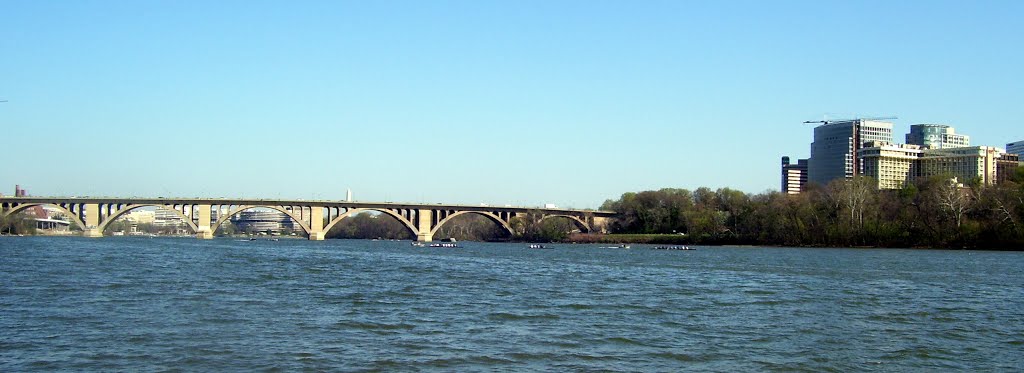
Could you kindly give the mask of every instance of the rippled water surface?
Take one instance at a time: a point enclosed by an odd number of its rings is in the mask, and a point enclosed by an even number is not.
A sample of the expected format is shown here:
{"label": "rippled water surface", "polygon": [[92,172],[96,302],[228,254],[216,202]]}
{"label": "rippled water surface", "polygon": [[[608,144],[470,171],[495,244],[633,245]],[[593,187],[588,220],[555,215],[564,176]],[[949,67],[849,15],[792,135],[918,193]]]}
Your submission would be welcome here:
{"label": "rippled water surface", "polygon": [[100,370],[161,371],[341,370],[504,371],[540,370],[675,371],[682,370],[729,371],[801,370],[812,371],[1021,371],[1024,367],[1024,253],[906,250],[756,248],[700,248],[696,251],[656,251],[635,246],[629,250],[558,244],[554,250],[529,250],[522,244],[465,243],[458,249],[413,248],[406,242],[280,240],[276,241],[197,240],[193,239],[0,237],[0,371]]}

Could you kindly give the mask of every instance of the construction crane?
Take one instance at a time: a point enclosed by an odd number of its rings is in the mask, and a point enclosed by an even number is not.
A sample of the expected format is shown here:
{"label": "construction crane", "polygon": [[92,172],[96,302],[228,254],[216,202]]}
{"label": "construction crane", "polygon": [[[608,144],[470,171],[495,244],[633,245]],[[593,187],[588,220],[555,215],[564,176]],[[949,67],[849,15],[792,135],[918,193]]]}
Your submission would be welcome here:
{"label": "construction crane", "polygon": [[862,120],[888,120],[899,119],[895,116],[886,116],[884,117],[870,117],[847,119],[836,119],[832,120],[828,119],[815,121],[804,121],[803,124],[812,124],[816,123],[827,124],[837,123],[850,122]]}

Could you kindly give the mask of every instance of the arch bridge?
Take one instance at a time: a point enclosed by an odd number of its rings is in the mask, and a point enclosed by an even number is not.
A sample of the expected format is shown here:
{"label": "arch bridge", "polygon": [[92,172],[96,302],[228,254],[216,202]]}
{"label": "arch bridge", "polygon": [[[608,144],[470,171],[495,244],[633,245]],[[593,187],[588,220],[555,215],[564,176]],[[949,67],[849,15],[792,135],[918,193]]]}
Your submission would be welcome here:
{"label": "arch bridge", "polygon": [[174,212],[199,239],[211,239],[214,232],[232,216],[243,211],[253,209],[268,209],[280,211],[295,221],[310,240],[323,240],[327,232],[343,219],[362,212],[373,211],[392,216],[408,228],[416,237],[418,241],[429,242],[445,223],[462,214],[476,214],[485,216],[511,234],[516,234],[515,218],[536,222],[557,217],[570,219],[583,232],[604,231],[610,219],[616,216],[614,212],[549,208],[501,207],[462,205],[356,202],[253,199],[167,198],[88,198],[66,197],[0,197],[0,216],[8,216],[35,206],[50,206],[62,212],[73,222],[83,229],[83,235],[87,237],[102,237],[107,226],[119,217],[135,209],[146,207],[156,207]]}

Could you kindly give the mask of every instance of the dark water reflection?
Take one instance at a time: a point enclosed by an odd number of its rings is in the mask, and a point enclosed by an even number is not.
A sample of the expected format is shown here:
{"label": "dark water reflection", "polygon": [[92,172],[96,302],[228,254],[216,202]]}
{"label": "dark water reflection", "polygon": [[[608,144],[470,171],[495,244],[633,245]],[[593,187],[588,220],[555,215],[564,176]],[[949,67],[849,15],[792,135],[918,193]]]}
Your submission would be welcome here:
{"label": "dark water reflection", "polygon": [[687,252],[562,245],[553,250],[528,250],[521,244],[466,243],[461,249],[412,248],[407,242],[336,241],[310,242],[301,240],[261,241],[111,238],[104,239],[0,237],[0,371],[48,370],[185,370],[189,371],[336,370],[518,371],[522,370],[705,371],[1022,370],[1024,362],[1024,253],[943,251],[761,248],[705,248]]}

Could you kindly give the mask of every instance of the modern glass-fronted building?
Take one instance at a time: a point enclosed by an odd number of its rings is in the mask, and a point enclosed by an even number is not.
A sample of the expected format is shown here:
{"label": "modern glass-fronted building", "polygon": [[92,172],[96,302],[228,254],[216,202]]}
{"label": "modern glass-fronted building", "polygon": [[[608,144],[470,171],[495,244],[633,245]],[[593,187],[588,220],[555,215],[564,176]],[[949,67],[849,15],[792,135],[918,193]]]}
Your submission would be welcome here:
{"label": "modern glass-fronted building", "polygon": [[250,233],[259,232],[272,232],[276,233],[288,230],[302,229],[288,215],[276,210],[265,210],[253,209],[240,212],[230,218],[231,223],[241,232],[246,232]]}
{"label": "modern glass-fronted building", "polygon": [[833,180],[843,178],[850,178],[862,172],[857,152],[866,143],[875,141],[893,143],[893,123],[887,122],[859,119],[851,120],[830,122],[819,126],[814,129],[814,140],[811,146],[811,156],[808,162],[808,181],[823,185],[827,184]]}
{"label": "modern glass-fronted building", "polygon": [[1020,140],[1022,141],[1018,141],[1006,144],[1006,149],[1005,149],[1007,153],[1020,155],[1024,154],[1024,140]]}
{"label": "modern glass-fronted building", "polygon": [[924,148],[933,149],[943,149],[965,147],[970,146],[969,136],[956,134],[954,128],[948,125],[934,124],[916,124],[911,126],[910,131],[906,136],[906,143],[920,146]]}

